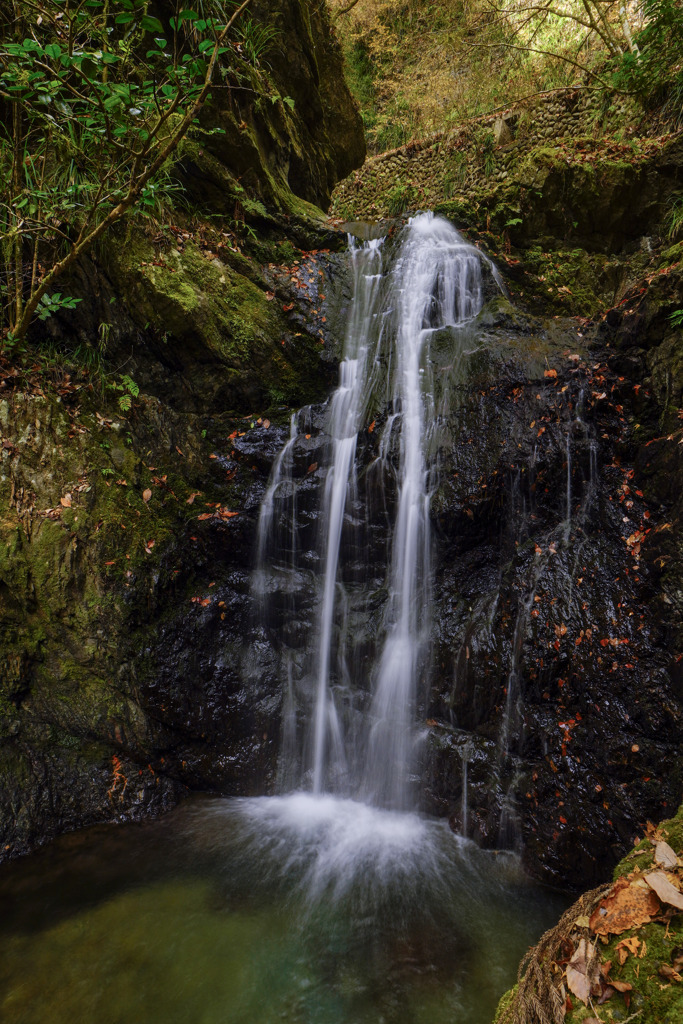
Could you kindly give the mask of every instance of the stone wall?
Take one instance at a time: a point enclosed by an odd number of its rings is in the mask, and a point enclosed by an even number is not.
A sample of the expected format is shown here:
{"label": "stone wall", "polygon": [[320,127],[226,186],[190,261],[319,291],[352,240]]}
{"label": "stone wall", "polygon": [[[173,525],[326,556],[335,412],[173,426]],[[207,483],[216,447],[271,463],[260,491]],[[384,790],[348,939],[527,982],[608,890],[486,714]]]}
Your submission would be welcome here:
{"label": "stone wall", "polygon": [[608,109],[599,94],[585,89],[574,88],[560,90],[514,105],[504,110],[473,119],[455,128],[368,159],[362,167],[339,185],[333,194],[332,213],[343,218],[371,218],[396,214],[408,209],[431,207],[460,195],[468,198],[481,186],[505,180],[513,167],[532,148],[566,139],[593,135],[600,122],[616,115],[623,125],[637,113],[622,99]]}

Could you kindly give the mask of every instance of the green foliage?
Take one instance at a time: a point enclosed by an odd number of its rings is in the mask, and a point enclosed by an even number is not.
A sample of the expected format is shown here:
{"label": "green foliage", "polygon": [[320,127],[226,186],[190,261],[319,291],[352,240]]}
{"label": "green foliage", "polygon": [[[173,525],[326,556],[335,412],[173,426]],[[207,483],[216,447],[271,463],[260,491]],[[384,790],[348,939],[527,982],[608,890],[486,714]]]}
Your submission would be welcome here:
{"label": "green foliage", "polygon": [[679,309],[670,314],[669,319],[672,325],[673,326],[678,329],[683,329],[683,309]]}
{"label": "green foliage", "polygon": [[672,240],[676,240],[680,236],[683,231],[683,195],[673,196],[670,202],[667,214],[668,237]]}
{"label": "green foliage", "polygon": [[673,117],[679,125],[683,122],[683,14],[678,0],[644,0],[642,7],[644,26],[636,37],[638,52],[626,53],[619,64],[615,79],[617,85],[637,92],[647,104],[662,106],[664,116]]}
{"label": "green foliage", "polygon": [[281,102],[287,106],[290,110],[294,110],[295,106],[295,101],[292,97],[288,96],[283,97],[277,92],[271,95],[270,99],[273,104]]}
{"label": "green foliage", "polygon": [[46,320],[56,312],[61,309],[73,309],[82,299],[64,296],[59,293],[55,293],[51,295],[44,294],[39,301],[36,315],[39,320]]}
{"label": "green foliage", "polygon": [[245,19],[237,31],[246,59],[251,63],[257,65],[262,62],[265,57],[272,48],[278,32],[274,25],[260,25],[252,19]]}
{"label": "green foliage", "polygon": [[[184,10],[164,23],[150,14],[147,0],[90,0],[69,7],[60,0],[36,0],[30,7],[20,0],[0,14],[0,90],[9,113],[0,123],[0,239],[0,291],[3,307],[0,328],[22,337],[34,315],[43,319],[72,300],[48,295],[52,282],[105,228],[132,209],[149,216],[157,216],[178,190],[165,162],[192,125],[209,92],[216,60],[233,60],[234,50],[228,44],[228,17],[218,0],[207,0],[199,11]],[[251,52],[262,51],[265,41],[251,33]]]}
{"label": "green foliage", "polygon": [[418,194],[418,190],[414,185],[405,182],[397,184],[391,189],[387,195],[387,205],[389,212],[393,215],[397,216],[403,213],[417,202]]}
{"label": "green foliage", "polygon": [[113,382],[108,385],[110,389],[120,393],[118,399],[119,406],[122,412],[129,412],[132,406],[132,399],[139,397],[139,386],[128,374],[123,374],[118,382]]}

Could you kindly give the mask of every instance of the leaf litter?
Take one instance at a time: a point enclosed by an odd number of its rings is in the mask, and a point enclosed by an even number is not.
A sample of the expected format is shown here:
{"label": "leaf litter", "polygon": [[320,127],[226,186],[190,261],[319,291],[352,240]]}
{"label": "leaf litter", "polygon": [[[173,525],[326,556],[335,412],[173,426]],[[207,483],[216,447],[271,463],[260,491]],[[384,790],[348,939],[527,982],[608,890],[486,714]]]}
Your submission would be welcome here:
{"label": "leaf litter", "polygon": [[[671,963],[658,963],[654,957],[647,962],[648,945],[644,937],[632,933],[652,923],[668,928],[672,918],[683,912],[683,862],[658,829],[648,823],[645,840],[631,856],[650,856],[652,863],[645,868],[637,867],[628,874],[584,894],[526,955],[519,968],[517,986],[507,1003],[501,1004],[496,1024],[564,1024],[566,1017],[581,1006],[587,1007],[594,1015],[581,1018],[582,1024],[602,1024],[599,1007],[613,999],[621,1001],[629,1020],[631,998],[638,989],[638,981],[659,979],[660,990],[683,983],[683,945],[671,951]],[[617,942],[610,955],[614,959],[604,959],[600,947],[626,932],[630,932]],[[629,961],[634,965],[629,981],[618,975]],[[642,976],[641,965],[648,965]]]}

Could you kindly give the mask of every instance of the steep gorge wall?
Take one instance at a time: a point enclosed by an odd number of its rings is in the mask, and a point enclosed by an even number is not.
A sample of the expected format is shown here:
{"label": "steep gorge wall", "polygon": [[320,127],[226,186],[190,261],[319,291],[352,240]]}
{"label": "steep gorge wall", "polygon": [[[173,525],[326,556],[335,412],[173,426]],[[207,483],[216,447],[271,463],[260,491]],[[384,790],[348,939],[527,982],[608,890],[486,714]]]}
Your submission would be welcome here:
{"label": "steep gorge wall", "polygon": [[[268,675],[245,691],[250,647],[256,642],[249,619],[249,579],[259,487],[270,461],[238,456],[233,443],[254,425],[272,458],[281,440],[277,408],[321,399],[329,390],[331,354],[321,360],[320,321],[293,311],[290,292],[274,282],[266,266],[302,260],[301,249],[344,245],[344,238],[325,227],[322,213],[334,184],[365,156],[361,119],[343,80],[341,59],[324,6],[309,0],[288,0],[277,8],[274,45],[257,67],[234,61],[221,78],[199,128],[180,150],[176,171],[184,180],[189,206],[169,214],[170,224],[122,227],[79,263],[62,288],[83,302],[34,328],[24,360],[0,359],[0,860],[28,851],[54,834],[92,822],[150,814],[171,805],[187,787],[243,792],[268,785],[276,751],[277,687]],[[128,412],[118,406],[123,372],[142,390]],[[257,25],[273,23],[272,5],[257,1],[248,12]]]}
{"label": "steep gorge wall", "polygon": [[365,144],[359,111],[345,84],[341,50],[334,37],[326,5],[309,0],[284,0],[274,12],[271,3],[257,0],[242,18],[262,28],[275,28],[275,35],[256,64],[234,60],[217,82],[211,103],[201,115],[204,128],[221,129],[221,134],[202,134],[201,128],[182,149],[179,169],[192,200],[212,216],[240,214],[240,196],[259,200],[272,212],[316,216],[306,203],[326,210],[334,186],[365,158]]}

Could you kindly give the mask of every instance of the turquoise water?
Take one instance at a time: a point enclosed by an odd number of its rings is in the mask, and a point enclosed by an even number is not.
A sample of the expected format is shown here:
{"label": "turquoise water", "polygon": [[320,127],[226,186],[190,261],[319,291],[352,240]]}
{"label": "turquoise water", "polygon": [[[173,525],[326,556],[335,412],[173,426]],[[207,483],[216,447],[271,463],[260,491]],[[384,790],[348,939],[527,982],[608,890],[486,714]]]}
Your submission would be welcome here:
{"label": "turquoise water", "polygon": [[39,853],[0,869],[0,1021],[12,1024],[336,1024],[489,1024],[501,993],[515,980],[518,960],[565,906],[567,901],[530,883],[511,854],[486,853],[450,833],[444,822],[374,809],[348,801],[300,794],[285,798],[192,801],[156,823],[93,828],[60,840]]}

